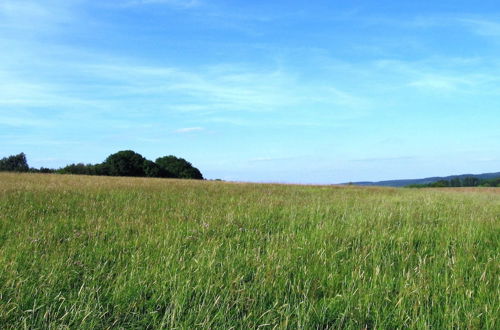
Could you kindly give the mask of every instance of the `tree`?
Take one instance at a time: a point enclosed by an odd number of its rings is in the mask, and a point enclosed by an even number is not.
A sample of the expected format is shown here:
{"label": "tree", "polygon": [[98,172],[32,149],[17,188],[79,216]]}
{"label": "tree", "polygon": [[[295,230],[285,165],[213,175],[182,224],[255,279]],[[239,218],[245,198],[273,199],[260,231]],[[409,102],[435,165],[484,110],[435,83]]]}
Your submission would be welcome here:
{"label": "tree", "polygon": [[168,173],[171,173],[173,177],[177,178],[194,179],[203,179],[201,172],[197,168],[193,167],[191,163],[182,158],[178,158],[171,155],[158,158],[155,162],[159,167]]}
{"label": "tree", "polygon": [[40,173],[54,173],[55,171],[54,169],[42,167],[37,171]]}
{"label": "tree", "polygon": [[120,151],[116,153],[109,156],[108,157],[103,164],[107,169],[108,175],[115,176],[134,176],[138,177],[145,176],[144,166],[145,158],[139,154],[131,150],[127,150],[123,151]]}
{"label": "tree", "polygon": [[144,173],[146,177],[166,178],[170,178],[174,177],[174,175],[160,167],[159,165],[152,161],[146,159],[144,162]]}
{"label": "tree", "polygon": [[467,177],[463,179],[463,186],[468,187],[474,187],[479,185],[479,179],[475,177]]}
{"label": "tree", "polygon": [[109,168],[107,164],[105,163],[99,163],[101,164],[97,164],[93,165],[94,171],[94,175],[103,176],[109,176]]}
{"label": "tree", "polygon": [[37,169],[29,167],[24,153],[0,159],[0,171],[9,171],[41,173],[51,173],[89,175],[118,176],[152,177],[169,178],[203,179],[201,172],[190,163],[184,159],[173,156],[167,156],[159,158],[155,162],[148,160],[141,155],[131,150],[125,150],[109,155],[103,163],[97,164],[74,163],[58,169],[53,169],[43,168]]}
{"label": "tree", "polygon": [[58,172],[62,174],[68,174],[89,175],[94,175],[95,173],[95,166],[90,164],[87,164],[80,163],[76,164],[72,164],[68,165],[63,168],[59,169]]}
{"label": "tree", "polygon": [[449,187],[450,185],[449,181],[445,180],[441,180],[430,184],[431,187]]}
{"label": "tree", "polygon": [[24,153],[20,153],[20,154],[7,157],[0,159],[0,171],[8,171],[23,172],[27,172],[29,171],[29,167]]}
{"label": "tree", "polygon": [[462,184],[460,178],[457,177],[450,180],[450,186],[453,187],[460,187]]}

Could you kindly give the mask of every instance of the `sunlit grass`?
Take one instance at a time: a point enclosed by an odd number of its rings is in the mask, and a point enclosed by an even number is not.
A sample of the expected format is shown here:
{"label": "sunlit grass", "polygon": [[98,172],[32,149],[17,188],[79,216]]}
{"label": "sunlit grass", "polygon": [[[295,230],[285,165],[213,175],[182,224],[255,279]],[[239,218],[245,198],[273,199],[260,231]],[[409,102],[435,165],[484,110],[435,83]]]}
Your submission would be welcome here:
{"label": "sunlit grass", "polygon": [[500,297],[499,275],[500,199],[499,189],[412,190],[406,189],[240,184],[173,180],[0,173],[0,328],[46,327],[93,328],[121,327],[128,328],[193,328],[254,328],[258,327],[351,328],[457,328],[494,329],[499,327]]}

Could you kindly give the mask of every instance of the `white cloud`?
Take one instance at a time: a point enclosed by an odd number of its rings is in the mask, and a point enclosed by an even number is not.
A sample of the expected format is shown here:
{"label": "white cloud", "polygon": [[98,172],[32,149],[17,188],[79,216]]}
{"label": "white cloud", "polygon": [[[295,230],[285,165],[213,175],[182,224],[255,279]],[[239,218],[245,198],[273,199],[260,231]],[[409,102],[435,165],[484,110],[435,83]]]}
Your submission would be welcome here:
{"label": "white cloud", "polygon": [[54,123],[50,121],[45,119],[31,118],[29,117],[33,117],[29,115],[21,116],[18,115],[14,116],[5,115],[0,113],[1,114],[0,119],[0,126],[23,127],[31,126],[32,127],[45,127],[54,126]]}
{"label": "white cloud", "polygon": [[293,160],[303,158],[303,156],[291,156],[287,157],[259,157],[250,159],[247,161],[251,163],[268,162],[282,161]]}
{"label": "white cloud", "polygon": [[0,14],[5,18],[16,18],[23,17],[32,18],[37,17],[46,18],[51,16],[50,11],[45,7],[39,3],[34,2],[30,1],[22,1],[18,0],[14,1],[10,0],[3,0],[0,4]]}
{"label": "white cloud", "polygon": [[418,30],[447,28],[460,29],[464,29],[475,34],[486,37],[496,37],[500,36],[500,21],[497,19],[485,16],[486,15],[480,16],[463,13],[459,13],[455,14],[427,15],[421,15],[411,18],[403,20],[399,19],[384,17],[358,17],[360,20],[360,24],[379,26],[379,25],[392,27],[402,29]]}
{"label": "white cloud", "polygon": [[[0,2],[0,17],[6,18],[1,24],[10,24],[9,32],[0,37],[0,48],[8,51],[0,53],[0,110],[9,107],[14,109],[39,108],[48,111],[76,111],[113,113],[119,111],[126,115],[144,112],[164,114],[189,112],[194,116],[203,117],[204,122],[211,120],[246,125],[252,120],[226,115],[262,112],[273,112],[288,116],[294,112],[313,112],[324,106],[341,111],[366,107],[370,103],[359,96],[340,89],[333,83],[312,80],[305,83],[294,73],[295,69],[277,67],[264,70],[256,65],[234,64],[223,64],[192,68],[185,68],[174,65],[145,65],[142,60],[99,54],[68,46],[62,46],[49,37],[42,44],[37,37],[39,33],[65,31],[60,25],[73,19],[81,21],[83,13],[73,10],[80,4],[79,0],[22,1],[6,0]],[[162,4],[184,7],[200,5],[200,1],[164,0],[143,0],[133,2],[139,4]],[[25,29],[33,33],[34,38],[26,37]]]}
{"label": "white cloud", "polygon": [[365,108],[369,107],[369,102],[365,99],[361,97],[357,96],[334,87],[328,88],[329,96],[333,99],[335,103],[348,108]]}
{"label": "white cloud", "polygon": [[179,8],[189,8],[198,7],[202,3],[198,0],[134,0],[126,2],[126,6],[149,5],[167,5]]}
{"label": "white cloud", "polygon": [[202,131],[205,130],[201,127],[190,127],[188,128],[184,128],[178,129],[173,132],[177,133],[189,133]]}
{"label": "white cloud", "polygon": [[0,3],[0,28],[5,28],[4,37],[9,33],[29,33],[36,35],[50,33],[59,33],[61,25],[71,23],[76,19],[74,13],[74,8],[77,3],[75,0],[69,0],[65,1],[57,0],[38,1],[24,0],[2,0]]}
{"label": "white cloud", "polygon": [[[500,80],[497,73],[498,61],[483,61],[477,58],[457,58],[435,57],[417,61],[407,61],[385,60],[375,62],[374,67],[380,74],[384,74],[399,83],[401,87],[409,87],[424,90],[443,92],[466,92],[491,90],[493,85],[497,85]],[[490,88],[485,89],[486,85]]]}
{"label": "white cloud", "polygon": [[418,88],[436,90],[446,90],[450,91],[452,90],[456,90],[463,86],[466,87],[468,84],[469,86],[473,83],[467,80],[462,78],[436,75],[427,75],[423,77],[409,83],[409,86],[418,87]]}
{"label": "white cloud", "polygon": [[413,156],[400,156],[396,157],[378,157],[368,158],[352,159],[349,161],[354,162],[368,162],[397,161],[408,161],[417,159],[417,157]]}
{"label": "white cloud", "polygon": [[469,28],[474,32],[478,34],[483,36],[494,37],[500,37],[500,22],[482,19],[472,18],[459,18],[456,20]]}
{"label": "white cloud", "polygon": [[[302,69],[281,65],[264,69],[256,65],[241,64],[211,65],[188,68],[167,64],[149,65],[143,60],[87,52],[71,47],[63,48],[52,43],[41,45],[34,42],[19,43],[15,40],[0,39],[0,48],[9,50],[0,55],[0,107],[34,107],[60,109],[83,109],[88,112],[99,111],[111,113],[119,111],[125,115],[146,112],[162,115],[173,114],[193,116],[202,125],[208,122],[235,125],[252,125],[252,119],[241,114],[262,112],[279,114],[272,119],[281,125],[292,125],[296,123],[312,126],[328,122],[328,125],[361,117],[375,107],[376,99],[368,97],[371,91],[386,86],[393,88],[414,88],[439,91],[460,91],[473,89],[498,80],[497,71],[480,69],[481,63],[471,62],[470,67],[479,68],[476,73],[463,72],[464,63],[450,64],[450,58],[427,61],[398,61],[388,60],[355,64],[332,59],[337,65],[332,71],[331,80],[313,77],[303,78],[298,74]],[[28,20],[59,24],[58,16],[70,7],[54,0],[45,3],[59,6],[48,6],[32,1],[19,2],[8,0],[0,4],[0,13],[12,18],[23,17]],[[151,3],[190,6],[199,2],[174,0],[164,1],[144,0],[135,2],[146,5]],[[199,130],[200,127],[189,127],[175,131],[181,133]],[[349,85],[349,80],[359,79],[359,86]],[[325,119],[325,112],[336,114]],[[318,67],[327,66],[319,62]]]}

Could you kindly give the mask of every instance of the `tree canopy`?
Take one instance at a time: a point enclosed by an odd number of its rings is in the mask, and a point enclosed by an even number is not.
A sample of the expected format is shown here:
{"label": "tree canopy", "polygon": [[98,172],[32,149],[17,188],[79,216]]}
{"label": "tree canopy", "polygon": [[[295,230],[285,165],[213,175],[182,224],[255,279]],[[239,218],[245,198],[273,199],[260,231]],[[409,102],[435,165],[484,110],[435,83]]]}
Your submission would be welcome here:
{"label": "tree canopy", "polygon": [[193,167],[191,163],[182,158],[178,158],[172,155],[156,158],[156,164],[162,169],[167,172],[172,174],[176,178],[199,179],[203,179],[201,172],[197,168]]}
{"label": "tree canopy", "polygon": [[153,177],[170,178],[174,178],[175,176],[171,173],[161,167],[156,163],[150,160],[146,159],[144,163],[144,172],[146,177]]}
{"label": "tree canopy", "polygon": [[24,172],[28,171],[46,173],[51,173],[87,175],[124,176],[143,177],[166,178],[195,179],[203,179],[202,173],[189,162],[182,158],[178,158],[172,155],[159,158],[154,162],[131,150],[124,150],[115,153],[108,156],[104,162],[97,164],[83,164],[85,163],[70,164],[57,170],[43,168],[37,169],[29,168],[24,153],[17,155],[4,158],[0,160],[0,171],[13,171]]}
{"label": "tree canopy", "polygon": [[425,184],[413,184],[406,187],[410,188],[435,188],[458,187],[500,187],[500,178],[484,179],[480,179],[476,177],[467,177],[463,178],[454,178],[450,180],[441,180],[436,182]]}
{"label": "tree canopy", "polygon": [[120,151],[109,156],[107,158],[104,163],[107,165],[108,175],[113,176],[133,176],[140,177],[145,176],[144,166],[146,159],[141,155],[131,150],[126,150],[124,151]]}
{"label": "tree canopy", "polygon": [[29,168],[26,157],[24,153],[20,153],[20,154],[7,157],[0,159],[0,171],[8,171],[21,172],[25,172],[29,171]]}

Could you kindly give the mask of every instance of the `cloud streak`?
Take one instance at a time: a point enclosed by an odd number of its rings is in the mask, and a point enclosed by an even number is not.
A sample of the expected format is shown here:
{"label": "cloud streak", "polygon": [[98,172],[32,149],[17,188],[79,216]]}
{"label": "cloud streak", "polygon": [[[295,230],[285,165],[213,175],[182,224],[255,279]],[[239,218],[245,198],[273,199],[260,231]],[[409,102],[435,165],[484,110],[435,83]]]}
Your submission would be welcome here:
{"label": "cloud streak", "polygon": [[286,161],[290,160],[294,160],[299,159],[304,157],[296,156],[285,156],[283,157],[261,157],[253,158],[248,160],[249,163],[254,163],[271,162]]}
{"label": "cloud streak", "polygon": [[205,130],[201,127],[189,127],[187,128],[181,128],[174,131],[174,133],[184,134],[187,133],[199,132]]}
{"label": "cloud streak", "polygon": [[59,0],[34,1],[28,0],[21,1],[17,0],[4,0],[0,2],[0,27],[7,31],[24,34],[24,37],[52,34],[59,34],[62,25],[69,24],[78,18],[74,15],[74,8],[78,5],[78,1],[72,0],[63,1]]}
{"label": "cloud streak", "polygon": [[352,159],[351,162],[376,162],[395,161],[405,161],[416,160],[417,158],[413,156],[400,156],[396,157],[380,157],[366,158],[356,159]]}
{"label": "cloud streak", "polygon": [[177,8],[181,8],[185,9],[192,8],[200,6],[202,2],[198,0],[131,0],[133,1],[128,1],[124,4],[127,6],[153,5],[165,5]]}

